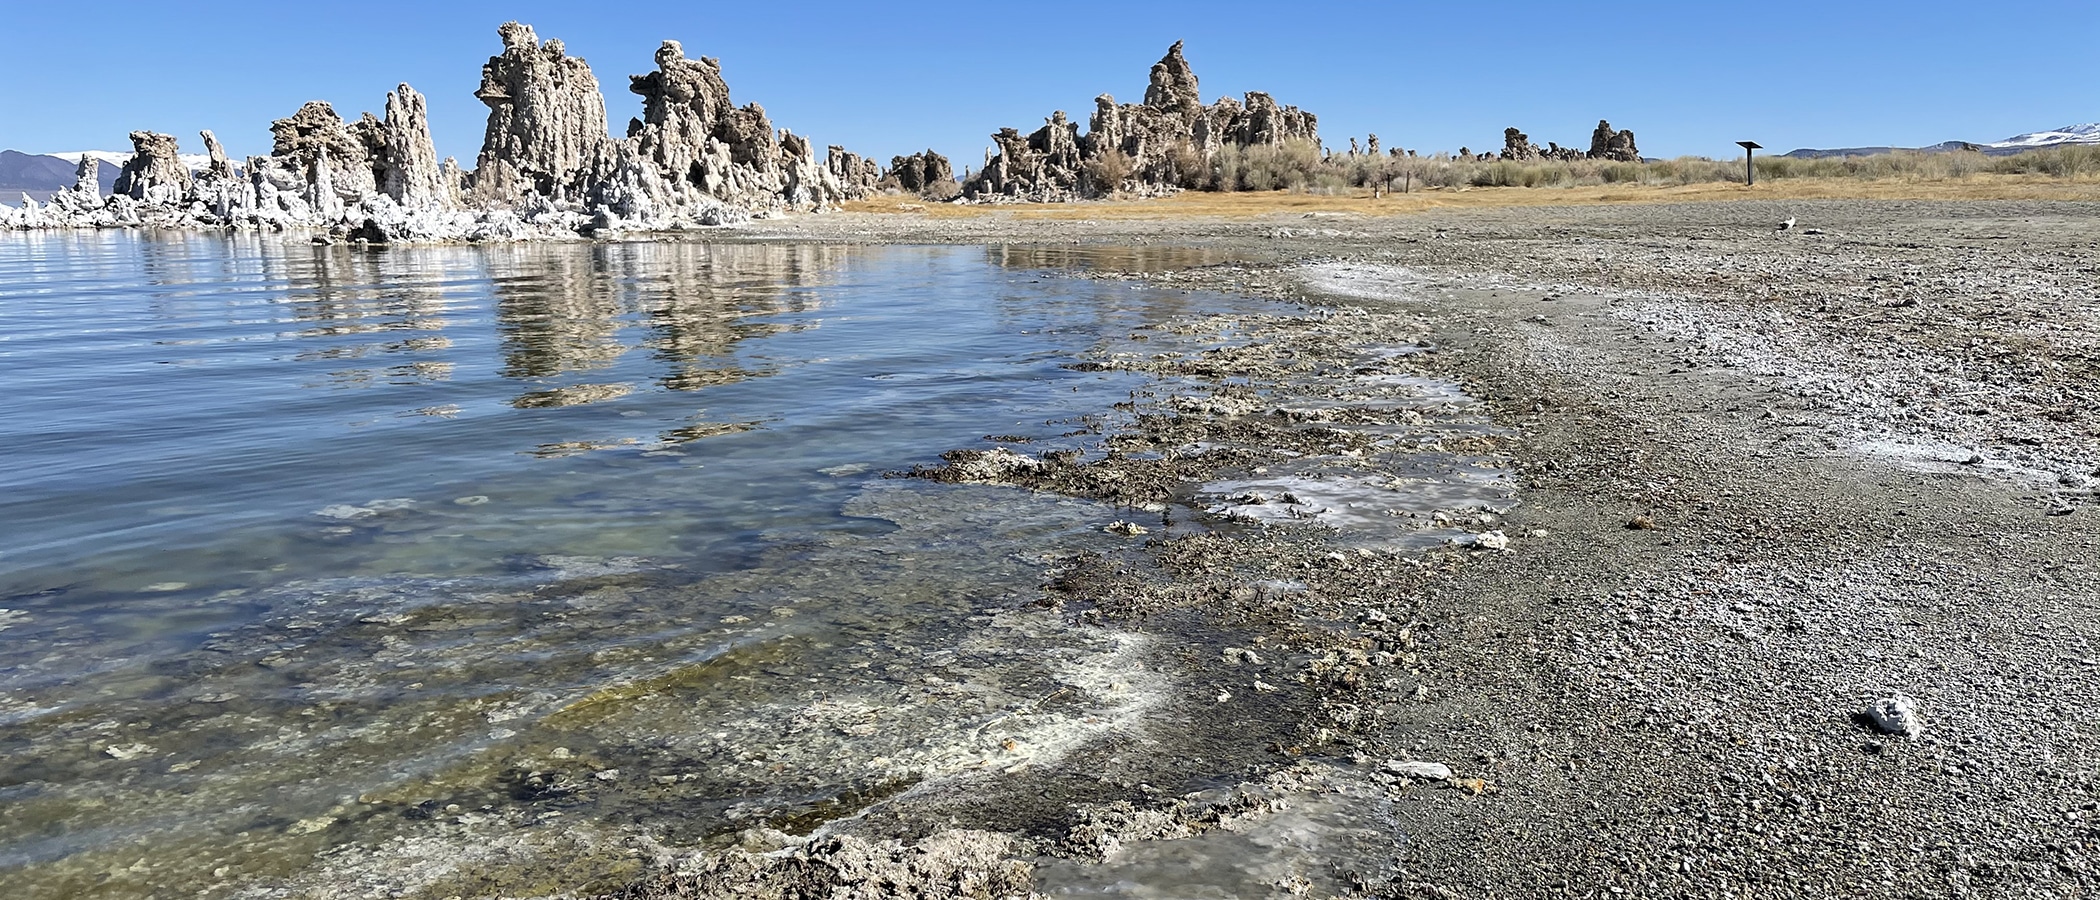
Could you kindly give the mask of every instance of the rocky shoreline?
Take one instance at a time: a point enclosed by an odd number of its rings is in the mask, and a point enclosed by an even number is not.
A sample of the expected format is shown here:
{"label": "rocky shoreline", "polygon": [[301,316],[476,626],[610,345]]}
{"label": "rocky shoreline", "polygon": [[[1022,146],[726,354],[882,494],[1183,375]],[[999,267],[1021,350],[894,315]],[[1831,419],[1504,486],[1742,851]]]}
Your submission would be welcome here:
{"label": "rocky shoreline", "polygon": [[[1046,595],[1070,616],[1163,633],[1198,622],[1238,642],[1178,670],[1187,694],[1166,733],[1232,717],[1230,700],[1280,685],[1293,703],[1264,712],[1268,759],[1231,761],[1226,786],[1174,791],[1166,772],[1222,774],[1218,761],[1157,732],[1023,776],[893,797],[801,838],[690,858],[622,896],[814,897],[842,885],[868,896],[1056,896],[1116,890],[1178,897],[1204,883],[1246,896],[2060,896],[2093,890],[2100,744],[2077,713],[2096,702],[2092,491],[2099,438],[2089,420],[2100,279],[2083,263],[2096,210],[2072,203],[1815,203],[1540,209],[1323,223],[1309,239],[1279,235],[1280,222],[960,223],[907,216],[833,217],[771,228],[804,239],[1130,244],[1148,239],[1244,253],[1248,261],[1175,272],[1093,272],[1329,308],[1318,341],[1253,324],[1246,349],[1216,356],[1222,378],[1263,353],[1317,369],[1399,336],[1434,350],[1405,357],[1411,371],[1455,379],[1486,404],[1523,503],[1469,527],[1507,540],[1457,542],[1427,553],[1358,552],[1346,537],[1274,529],[1147,536],[1141,555],[1070,559]],[[1126,501],[1209,472],[1131,478],[1140,467],[1108,460],[1060,470],[975,455],[950,456],[965,477]],[[1227,404],[1223,391],[1178,401],[1110,446],[1282,426],[1290,403]],[[1903,698],[1915,721],[1876,720],[1874,708]],[[1773,234],[1770,223],[1793,214],[1819,234]]]}
{"label": "rocky shoreline", "polygon": [[[1071,551],[1051,560],[1034,614],[1081,635],[1134,633],[1149,639],[1125,662],[1166,689],[1142,722],[1041,764],[904,785],[723,836],[705,851],[594,847],[510,879],[500,855],[436,884],[498,896],[684,897],[1186,895],[1399,897],[2076,895],[2096,888],[2100,744],[2081,714],[2100,700],[2093,482],[2100,469],[2093,389],[2100,352],[2100,274],[2089,263],[2100,207],[2075,203],[1814,201],[1509,209],[1411,216],[1103,221],[855,213],[761,221],[718,235],[763,242],[988,244],[1018,267],[1277,300],[1276,314],[1184,319],[1071,363],[1175,378],[1132,399],[1092,452],[1064,456],[1013,442],[927,449],[946,463],[910,475],[1112,502],[1123,552]],[[1378,535],[1336,485],[1389,491],[1477,472],[1499,491],[1432,500]],[[1072,248],[1193,248],[1231,261],[1180,267]],[[338,854],[342,882],[302,881],[312,894],[397,883]],[[602,856],[620,853],[622,889],[607,889]],[[1901,700],[1912,720],[1877,716]],[[1216,526],[1187,528],[1191,506]]]}

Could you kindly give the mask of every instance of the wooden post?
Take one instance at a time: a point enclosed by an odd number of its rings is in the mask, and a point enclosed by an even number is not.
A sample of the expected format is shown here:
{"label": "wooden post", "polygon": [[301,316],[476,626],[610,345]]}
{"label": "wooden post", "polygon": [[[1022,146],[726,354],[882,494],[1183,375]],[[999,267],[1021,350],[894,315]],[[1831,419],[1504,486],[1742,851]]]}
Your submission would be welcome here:
{"label": "wooden post", "polygon": [[1737,141],[1738,145],[1743,147],[1746,152],[1746,186],[1754,186],[1754,149],[1761,149],[1761,145],[1753,141]]}

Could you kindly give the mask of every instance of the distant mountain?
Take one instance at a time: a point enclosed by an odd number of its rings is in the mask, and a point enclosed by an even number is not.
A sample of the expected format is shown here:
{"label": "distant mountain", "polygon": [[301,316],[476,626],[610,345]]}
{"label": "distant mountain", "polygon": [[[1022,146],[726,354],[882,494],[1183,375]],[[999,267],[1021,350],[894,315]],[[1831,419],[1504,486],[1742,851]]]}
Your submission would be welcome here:
{"label": "distant mountain", "polygon": [[[134,153],[126,151],[90,150],[86,151],[62,151],[45,154],[65,160],[74,165],[84,156],[93,156],[100,160],[105,171],[114,168],[119,169],[133,157]],[[193,172],[202,170],[209,165],[209,156],[205,154],[182,154],[177,158]]]}
{"label": "distant mountain", "polygon": [[[19,199],[17,195],[25,193],[41,203],[53,194],[74,184],[78,157],[70,160],[54,155],[32,155],[10,150],[0,150],[0,200],[12,204]],[[97,173],[105,194],[113,188],[120,166],[103,165]]]}
{"label": "distant mountain", "polygon": [[1795,150],[1782,155],[1789,158],[1810,159],[1837,157],[1853,157],[1879,155],[1900,150],[1923,152],[1945,152],[1982,149],[1982,145],[1959,141],[1948,141],[1942,143],[1920,148],[1903,148],[1882,146],[1826,149],[1807,148]]}
{"label": "distant mountain", "polygon": [[[84,156],[95,156],[101,163],[98,172],[98,180],[105,195],[112,191],[122,167],[134,154],[115,151],[70,151],[36,155],[10,150],[0,150],[0,201],[14,206],[24,192],[39,202],[47,201],[51,195],[74,184],[79,161]],[[179,159],[194,171],[203,169],[209,162],[208,156],[184,154]]]}
{"label": "distant mountain", "polygon": [[2059,129],[2021,134],[2001,141],[1981,143],[1950,141],[1921,148],[1865,147],[1826,149],[1803,148],[1786,153],[1785,157],[1803,159],[1868,156],[1904,150],[1923,152],[1948,152],[1960,150],[1972,150],[1995,156],[2003,156],[2044,148],[2076,144],[2100,144],[2100,123],[2063,126]]}
{"label": "distant mountain", "polygon": [[2051,146],[2070,144],[2100,144],[2100,122],[2087,124],[2069,125],[2053,130],[2023,134],[1984,145],[1991,150],[2008,150],[2016,152]]}

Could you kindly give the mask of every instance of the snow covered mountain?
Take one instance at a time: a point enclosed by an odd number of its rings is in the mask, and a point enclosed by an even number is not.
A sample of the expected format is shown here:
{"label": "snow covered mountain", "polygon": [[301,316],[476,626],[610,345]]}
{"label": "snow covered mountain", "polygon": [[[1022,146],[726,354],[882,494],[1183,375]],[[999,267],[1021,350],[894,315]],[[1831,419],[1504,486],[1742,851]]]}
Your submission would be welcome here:
{"label": "snow covered mountain", "polygon": [[2017,135],[2004,140],[1983,145],[1988,148],[2007,150],[2026,150],[2066,144],[2100,144],[2100,122],[2065,126],[2051,130]]}
{"label": "snow covered mountain", "polygon": [[[14,205],[19,194],[26,194],[41,203],[57,191],[74,185],[78,158],[68,160],[46,155],[30,155],[11,150],[0,150],[0,200]],[[104,193],[111,189],[118,175],[119,167],[103,166],[97,173]]]}
{"label": "snow covered mountain", "polygon": [[1952,141],[1921,148],[1861,147],[1830,149],[1802,148],[1782,155],[1789,157],[1804,158],[1870,156],[1905,149],[1915,149],[1922,152],[1942,152],[1962,150],[1978,150],[1990,156],[2003,156],[2034,150],[2067,145],[2100,145],[2100,122],[2065,126],[2051,130],[2020,134],[1998,142],[1978,143]]}
{"label": "snow covered mountain", "polygon": [[[135,154],[127,151],[90,150],[50,152],[44,155],[63,159],[77,166],[82,156],[92,156],[101,161],[104,166],[114,166],[120,169]],[[209,164],[209,156],[205,154],[181,154],[178,159],[192,171],[200,171]]]}

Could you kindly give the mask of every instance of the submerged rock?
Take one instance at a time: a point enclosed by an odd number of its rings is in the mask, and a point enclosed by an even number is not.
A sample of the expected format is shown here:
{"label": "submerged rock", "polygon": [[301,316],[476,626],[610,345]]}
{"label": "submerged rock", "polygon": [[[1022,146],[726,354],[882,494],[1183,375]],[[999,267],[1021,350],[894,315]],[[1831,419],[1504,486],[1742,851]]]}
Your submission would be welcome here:
{"label": "submerged rock", "polygon": [[[908,844],[897,840],[871,841],[849,835],[832,836],[775,849],[767,844],[699,856],[680,867],[682,871],[638,884],[627,893],[641,897],[732,897],[768,900],[772,898],[843,897],[1002,898],[1032,896],[1034,867],[1017,840],[1005,834],[951,829]],[[773,832],[771,842],[795,839]]]}

